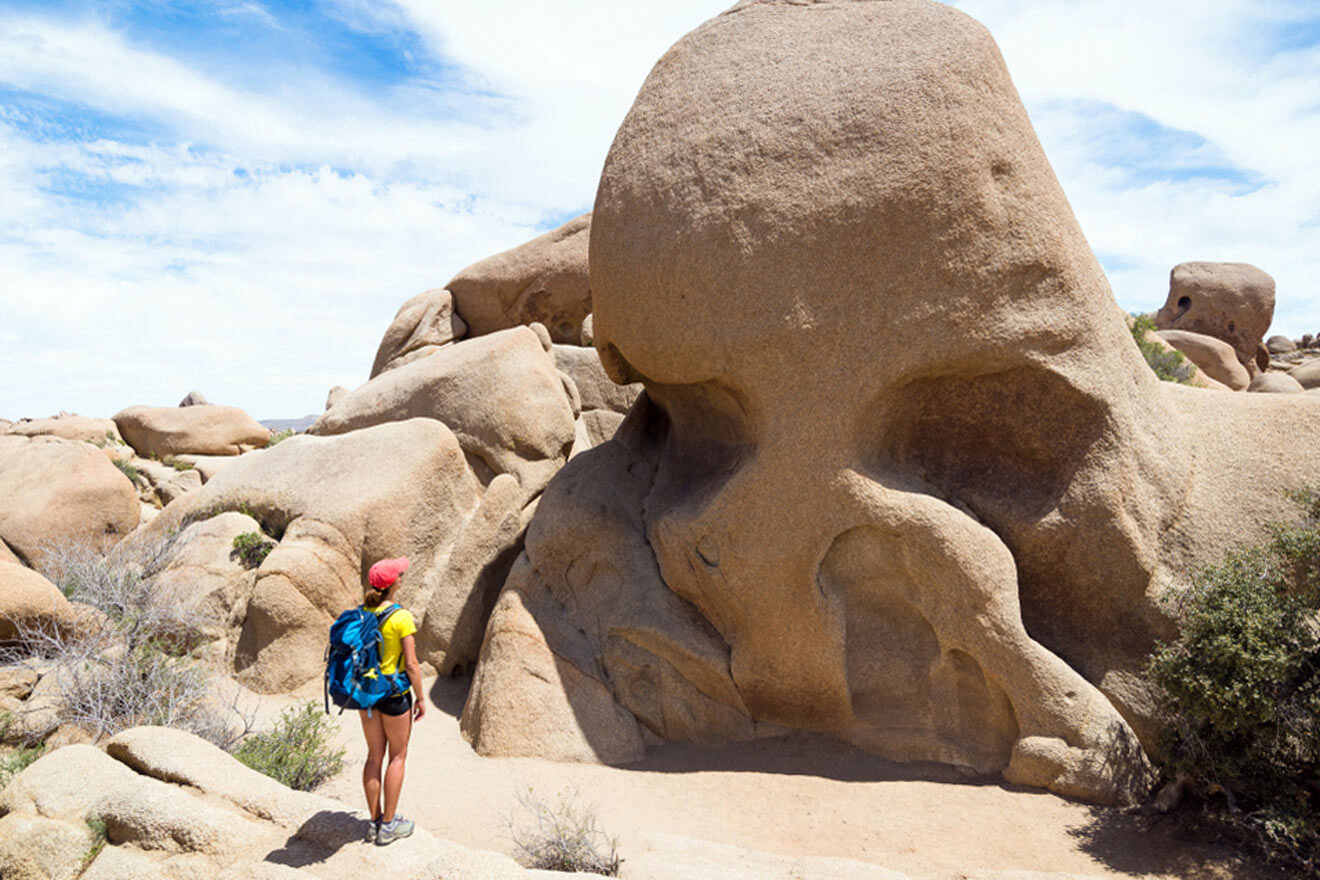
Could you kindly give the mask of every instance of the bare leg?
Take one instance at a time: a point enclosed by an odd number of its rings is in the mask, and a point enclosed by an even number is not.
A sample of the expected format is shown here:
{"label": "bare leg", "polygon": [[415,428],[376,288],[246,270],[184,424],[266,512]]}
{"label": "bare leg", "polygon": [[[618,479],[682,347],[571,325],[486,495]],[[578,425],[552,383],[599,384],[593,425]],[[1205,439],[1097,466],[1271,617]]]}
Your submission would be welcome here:
{"label": "bare leg", "polygon": [[382,766],[386,751],[387,740],[382,713],[374,712],[369,716],[365,710],[359,710],[359,715],[368,747],[368,754],[364,765],[362,780],[369,811],[373,820],[381,819],[381,782]]}
{"label": "bare leg", "polygon": [[389,753],[389,760],[384,777],[384,811],[379,815],[385,823],[394,820],[404,778],[405,764],[408,744],[412,728],[412,712],[407,712],[398,716],[377,715],[382,719],[384,735],[388,741]]}

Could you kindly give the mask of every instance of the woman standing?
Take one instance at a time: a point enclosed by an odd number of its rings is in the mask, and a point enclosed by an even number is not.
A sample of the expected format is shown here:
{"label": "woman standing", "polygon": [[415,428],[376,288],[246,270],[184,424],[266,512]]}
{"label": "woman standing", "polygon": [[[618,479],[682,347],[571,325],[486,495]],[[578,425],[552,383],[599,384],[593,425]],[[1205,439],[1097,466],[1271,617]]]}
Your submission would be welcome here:
{"label": "woman standing", "polygon": [[401,558],[378,561],[369,570],[367,587],[364,593],[364,609],[378,616],[382,637],[380,651],[382,675],[394,676],[402,663],[407,677],[399,676],[400,686],[396,693],[380,701],[370,710],[358,710],[369,753],[363,771],[363,786],[372,819],[370,838],[381,847],[412,834],[416,824],[396,812],[404,777],[406,756],[413,723],[424,718],[426,707],[414,638],[417,628],[412,613],[394,604],[394,596],[409,565],[408,558]]}

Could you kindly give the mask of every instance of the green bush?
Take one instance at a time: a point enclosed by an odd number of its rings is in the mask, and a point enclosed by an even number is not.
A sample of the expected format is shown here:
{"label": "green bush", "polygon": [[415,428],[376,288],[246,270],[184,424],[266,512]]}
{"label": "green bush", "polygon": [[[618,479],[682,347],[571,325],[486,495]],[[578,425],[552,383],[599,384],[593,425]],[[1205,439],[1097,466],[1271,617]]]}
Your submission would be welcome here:
{"label": "green bush", "polygon": [[314,701],[300,708],[290,707],[282,713],[271,731],[249,735],[234,753],[241,762],[295,790],[310,791],[340,771],[343,765],[344,749],[332,747],[336,726]]}
{"label": "green bush", "polygon": [[259,567],[276,545],[260,532],[245,532],[234,537],[232,544],[234,554],[249,569]]}
{"label": "green bush", "polygon": [[1153,319],[1147,315],[1134,315],[1131,330],[1132,337],[1151,369],[1160,380],[1187,384],[1196,372],[1196,368],[1181,352],[1168,350],[1147,340],[1147,333],[1156,329]]}
{"label": "green bush", "polygon": [[179,459],[173,456],[167,455],[161,459],[161,463],[178,471],[185,471],[194,470],[195,466],[193,463]]}
{"label": "green bush", "polygon": [[1153,681],[1162,689],[1167,726],[1161,759],[1168,776],[1187,780],[1202,798],[1215,821],[1267,855],[1313,877],[1320,877],[1320,519],[1320,494],[1309,490],[1291,496],[1305,511],[1299,524],[1271,526],[1271,538],[1263,545],[1231,554],[1220,564],[1199,573],[1179,609],[1180,633],[1175,641],[1159,646],[1148,667]]}
{"label": "green bush", "polygon": [[145,481],[140,471],[134,466],[130,462],[118,459],[113,459],[113,464],[133,483],[135,487],[143,485]]}
{"label": "green bush", "polygon": [[536,798],[531,788],[518,795],[519,804],[531,817],[530,825],[510,819],[508,824],[518,860],[526,867],[537,870],[591,873],[617,877],[622,861],[617,853],[617,840],[600,830],[594,809],[576,803],[576,791],[562,796],[555,806]]}
{"label": "green bush", "polygon": [[81,866],[84,871],[92,863],[105,847],[108,841],[107,826],[104,820],[98,817],[89,817],[85,819],[85,823],[92,835],[92,843],[84,857]]}
{"label": "green bush", "polygon": [[6,756],[0,756],[0,790],[4,789],[10,780],[36,761],[44,752],[44,745],[40,744],[34,746],[20,748]]}
{"label": "green bush", "polygon": [[286,429],[272,434],[267,443],[265,448],[270,448],[275,446],[279,443],[295,435],[297,432],[292,429]]}

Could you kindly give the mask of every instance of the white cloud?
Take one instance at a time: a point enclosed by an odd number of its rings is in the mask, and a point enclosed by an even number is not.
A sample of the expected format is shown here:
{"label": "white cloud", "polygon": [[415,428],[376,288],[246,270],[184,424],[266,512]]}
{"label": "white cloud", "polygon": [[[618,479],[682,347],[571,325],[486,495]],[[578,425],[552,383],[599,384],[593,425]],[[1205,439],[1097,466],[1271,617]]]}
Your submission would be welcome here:
{"label": "white cloud", "polygon": [[[320,408],[329,385],[361,382],[383,329],[401,301],[475,260],[529,238],[544,217],[587,209],[612,135],[653,62],[681,35],[728,6],[733,0],[684,0],[656,5],[569,0],[550,6],[495,0],[473,4],[423,0],[333,0],[335,15],[350,27],[442,55],[448,66],[372,91],[320,70],[283,71],[260,85],[228,80],[191,59],[135,45],[107,20],[0,13],[0,84],[138,124],[147,134],[45,132],[39,111],[0,104],[0,416],[43,415],[64,407],[102,416],[135,402],[172,403],[193,387],[264,417],[297,416]],[[1210,11],[1184,0],[1155,4],[1133,0],[965,0],[959,5],[991,27],[1092,246],[1111,263],[1110,280],[1126,308],[1151,308],[1163,301],[1170,266],[1185,259],[1240,259],[1257,263],[1279,279],[1277,330],[1295,335],[1320,330],[1320,307],[1310,285],[1320,272],[1320,175],[1311,156],[1320,134],[1313,83],[1320,81],[1320,49],[1272,49],[1271,32],[1312,12],[1299,0],[1263,5],[1227,0]],[[261,3],[227,4],[233,17],[279,25]]]}

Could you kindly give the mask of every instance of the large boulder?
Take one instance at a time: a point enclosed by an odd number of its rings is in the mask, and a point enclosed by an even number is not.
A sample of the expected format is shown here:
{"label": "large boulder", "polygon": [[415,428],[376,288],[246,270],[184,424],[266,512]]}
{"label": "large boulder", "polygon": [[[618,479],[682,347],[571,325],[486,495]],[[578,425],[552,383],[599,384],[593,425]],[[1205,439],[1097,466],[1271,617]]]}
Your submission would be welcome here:
{"label": "large boulder", "polygon": [[237,407],[208,405],[196,405],[183,407],[155,407],[137,406],[126,409],[114,416],[114,421],[126,441],[143,458],[157,458],[176,454],[234,455],[266,445],[270,438],[270,431]]}
{"label": "large boulder", "polygon": [[1280,335],[1275,335],[1268,338],[1265,342],[1267,351],[1271,354],[1284,354],[1297,351],[1297,343],[1288,337]]}
{"label": "large boulder", "polygon": [[452,292],[457,310],[468,326],[470,335],[478,336],[522,324],[537,322],[547,326],[555,343],[579,344],[583,320],[592,311],[590,286],[587,269],[587,250],[592,215],[586,214],[515,248],[484,259],[464,269],[444,286]]}
{"label": "large boulder", "polygon": [[1218,338],[1199,333],[1175,330],[1158,331],[1158,336],[1175,349],[1183,353],[1199,369],[1203,371],[1211,378],[1234,391],[1240,391],[1246,389],[1251,380],[1245,367],[1239,362],[1232,346]]}
{"label": "large boulder", "polygon": [[1306,389],[1320,388],[1320,358],[1316,358],[1307,361],[1292,369],[1289,374]]}
{"label": "large boulder", "polygon": [[1183,330],[1212,336],[1233,345],[1239,361],[1244,366],[1258,361],[1258,351],[1263,351],[1262,341],[1272,321],[1275,304],[1275,282],[1271,276],[1252,265],[1241,263],[1189,262],[1176,265],[1171,272],[1169,294],[1165,304],[1155,315],[1156,326],[1162,330]]}
{"label": "large boulder", "polygon": [[418,417],[437,419],[452,429],[474,466],[487,482],[496,474],[511,473],[524,489],[524,502],[535,496],[566,460],[573,438],[575,414],[565,380],[556,369],[554,359],[533,329],[518,327],[444,347],[430,356],[387,371],[344,397],[309,428],[308,434],[324,436],[342,434],[374,425]]}
{"label": "large boulder", "polygon": [[[612,439],[575,457],[546,488],[491,622],[462,723],[482,751],[537,749],[512,707],[535,696],[543,710],[545,752],[628,756],[630,714],[646,737],[687,741],[741,740],[783,727],[829,732],[888,759],[937,761],[1078,798],[1114,802],[1142,794],[1160,725],[1142,669],[1154,643],[1176,631],[1170,605],[1194,570],[1236,545],[1265,537],[1285,490],[1320,477],[1320,448],[1294,442],[1320,429],[1320,405],[1268,395],[1219,394],[1158,381],[1142,358],[1039,144],[995,44],[982,26],[946,4],[925,1],[802,3],[747,1],[689,33],[653,69],[610,148],[592,216],[590,258],[595,346],[611,379],[646,387]],[[510,660],[516,643],[535,661]]]}
{"label": "large boulder", "polygon": [[[126,559],[150,551],[165,568],[160,587],[194,594],[193,600],[214,610],[228,631],[236,674],[245,685],[264,692],[288,691],[321,674],[327,627],[339,612],[361,602],[363,582],[370,565],[381,558],[408,556],[414,562],[399,600],[420,618],[430,597],[425,592],[432,571],[443,564],[454,541],[479,503],[482,491],[453,432],[434,419],[411,419],[328,437],[297,435],[271,448],[242,456],[198,489],[173,502],[118,550]],[[276,545],[249,580],[230,563],[233,535],[249,527],[247,517]],[[205,532],[192,532],[192,525],[210,521]]]}
{"label": "large boulder", "polygon": [[61,545],[78,544],[102,551],[138,527],[139,517],[138,496],[131,482],[101,451],[86,444],[50,436],[27,437],[9,434],[0,437],[0,538],[14,557],[40,570],[47,552]]}
{"label": "large boulder", "polygon": [[1306,390],[1295,378],[1286,373],[1270,372],[1272,373],[1261,373],[1252,379],[1247,389],[1251,392],[1274,393],[1300,393]]}
{"label": "large boulder", "polygon": [[26,420],[11,426],[7,433],[24,436],[52,436],[64,439],[87,442],[102,446],[123,444],[116,425],[112,420],[93,418],[69,414],[62,414],[46,419]]}
{"label": "large boulder", "polygon": [[[374,378],[381,373],[425,356],[465,336],[468,327],[455,311],[450,290],[437,289],[423,292],[405,302],[399,309],[380,342],[369,377]],[[328,398],[327,409],[334,404]]]}

